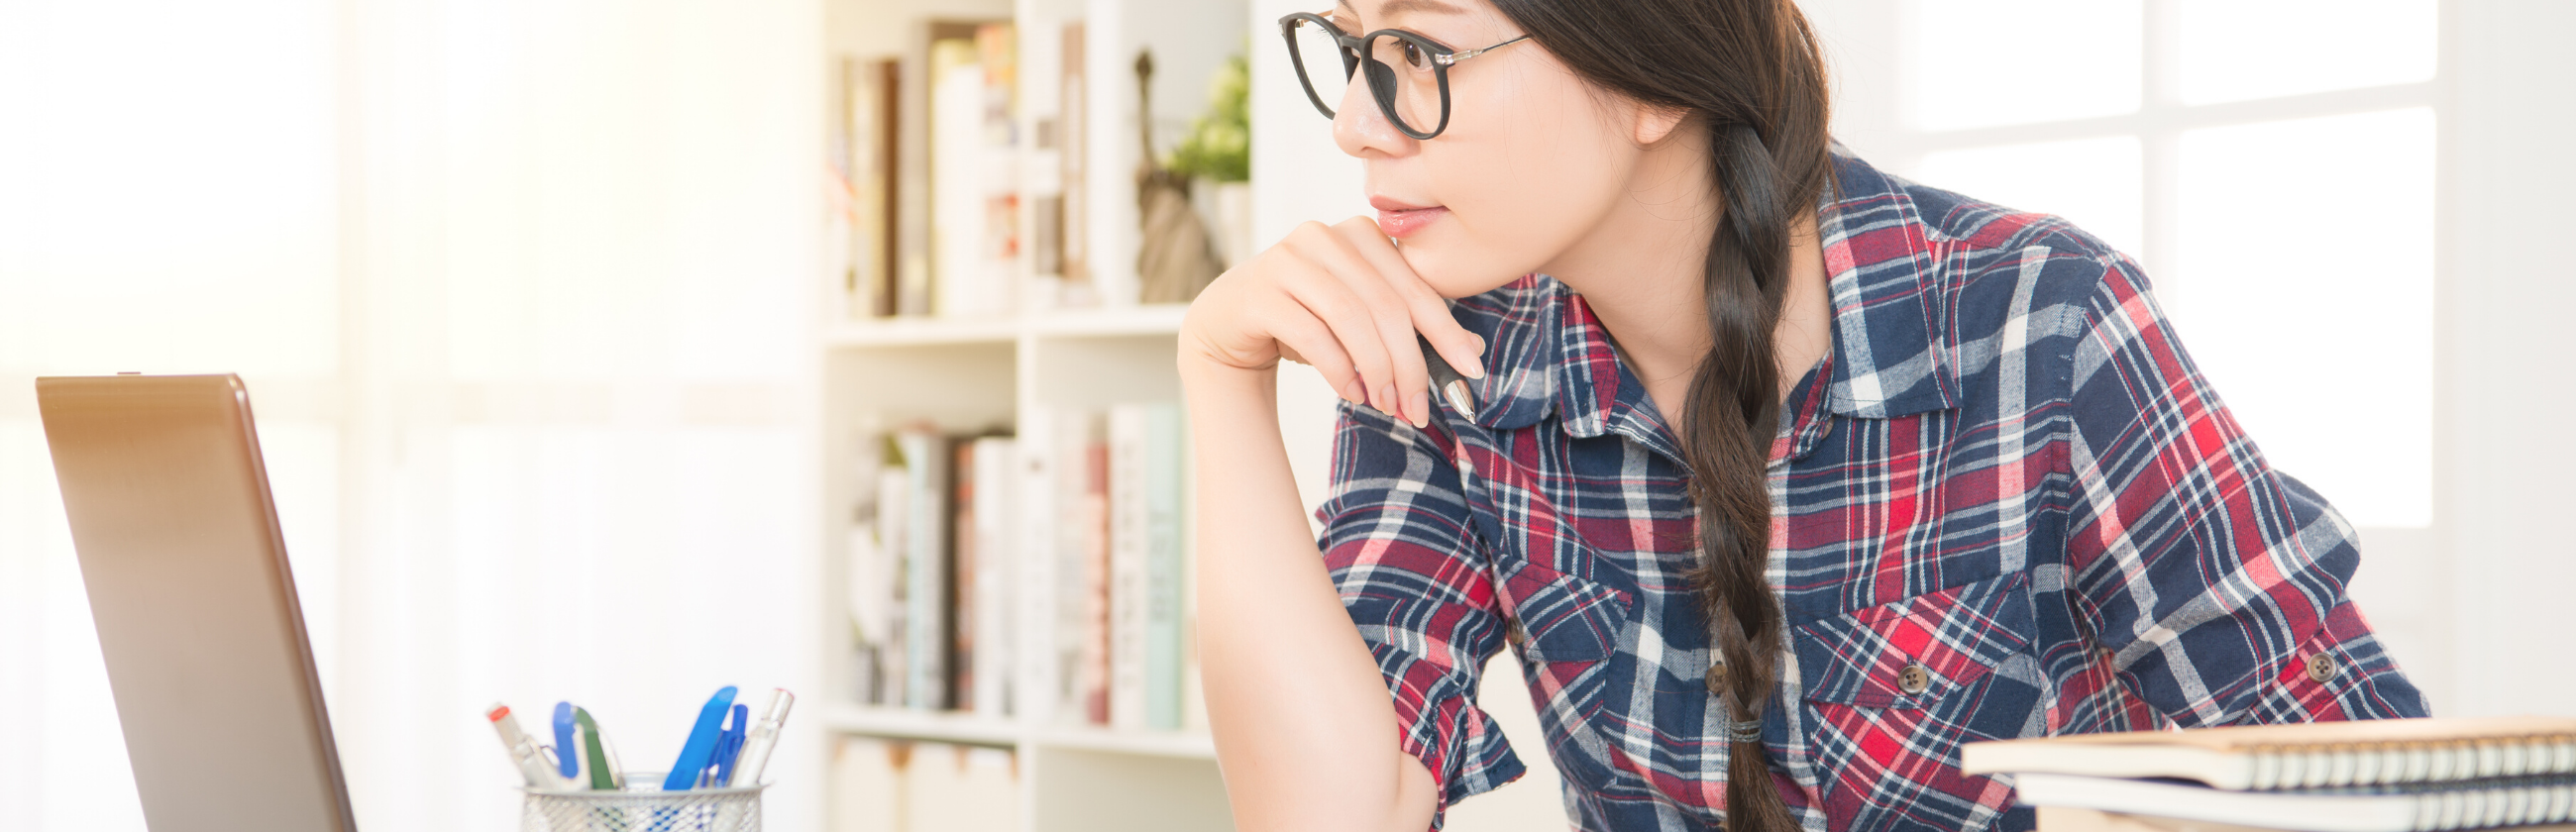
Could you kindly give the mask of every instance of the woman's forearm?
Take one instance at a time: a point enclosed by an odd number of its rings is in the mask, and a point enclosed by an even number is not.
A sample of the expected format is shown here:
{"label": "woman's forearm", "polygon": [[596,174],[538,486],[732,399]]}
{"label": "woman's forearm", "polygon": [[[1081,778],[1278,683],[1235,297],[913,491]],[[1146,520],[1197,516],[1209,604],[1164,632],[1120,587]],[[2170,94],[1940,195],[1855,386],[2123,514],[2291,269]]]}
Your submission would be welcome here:
{"label": "woman's forearm", "polygon": [[1276,405],[1276,371],[1226,368],[1185,353],[1180,366],[1192,429],[1197,482],[1196,516],[1200,663],[1212,729],[1238,828],[1249,830],[1427,829],[1435,806],[1432,777],[1401,748],[1394,706],[1375,662],[1343,607],[1311,534],[1281,440]]}

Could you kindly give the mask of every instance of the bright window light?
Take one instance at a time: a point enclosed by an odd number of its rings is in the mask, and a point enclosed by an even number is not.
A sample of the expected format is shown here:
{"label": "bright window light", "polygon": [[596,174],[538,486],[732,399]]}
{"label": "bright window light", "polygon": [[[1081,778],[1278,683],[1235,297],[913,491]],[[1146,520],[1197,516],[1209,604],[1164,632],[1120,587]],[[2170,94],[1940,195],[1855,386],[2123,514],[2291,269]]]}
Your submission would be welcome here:
{"label": "bright window light", "polygon": [[2178,261],[2171,270],[2182,292],[2172,314],[2192,356],[2273,464],[2314,486],[2358,526],[2429,525],[2434,119],[2430,109],[2412,109],[2197,130],[2184,133],[2180,144]]}
{"label": "bright window light", "polygon": [[2142,8],[2139,0],[1910,0],[1901,6],[1902,60],[1907,120],[1916,130],[1939,131],[2123,114],[2137,111],[2140,101]]}
{"label": "bright window light", "polygon": [[2180,96],[2184,104],[2224,102],[2423,81],[2432,79],[2436,66],[2436,0],[2180,0]]}

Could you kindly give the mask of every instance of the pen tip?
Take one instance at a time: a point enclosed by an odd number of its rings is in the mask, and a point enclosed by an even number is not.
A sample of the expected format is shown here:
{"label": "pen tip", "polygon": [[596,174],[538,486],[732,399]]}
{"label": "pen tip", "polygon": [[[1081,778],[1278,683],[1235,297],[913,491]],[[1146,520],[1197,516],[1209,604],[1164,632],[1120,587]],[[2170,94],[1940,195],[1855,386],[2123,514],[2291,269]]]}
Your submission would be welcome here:
{"label": "pen tip", "polygon": [[1453,380],[1442,386],[1443,396],[1451,407],[1462,416],[1473,418],[1475,414],[1473,395],[1464,380]]}

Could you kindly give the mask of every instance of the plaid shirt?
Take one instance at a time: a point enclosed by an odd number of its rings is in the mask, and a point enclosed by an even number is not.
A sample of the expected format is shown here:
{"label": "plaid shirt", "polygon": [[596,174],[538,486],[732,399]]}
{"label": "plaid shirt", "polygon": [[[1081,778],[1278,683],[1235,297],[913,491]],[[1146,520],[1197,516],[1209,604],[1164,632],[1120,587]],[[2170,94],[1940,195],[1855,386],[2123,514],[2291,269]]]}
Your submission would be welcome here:
{"label": "plaid shirt", "polygon": [[[1794,387],[1772,446],[1768,480],[1774,513],[1768,579],[1784,604],[1786,647],[1763,731],[1775,783],[1808,831],[2032,829],[2008,778],[1960,773],[1962,742],[2063,733],[2424,715],[2428,708],[2343,591],[2359,561],[2354,531],[2315,491],[2270,467],[2187,357],[2134,262],[2054,217],[2012,211],[1888,176],[1854,158],[1837,157],[1841,193],[1819,211],[1835,319],[1833,350]],[[1696,557],[1681,447],[1581,297],[1550,277],[1533,275],[1453,305],[1456,318],[1490,344],[1473,418],[1445,411],[1424,431],[1365,408],[1342,406],[1322,546],[1346,607],[1383,669],[1410,752],[1440,781],[1444,805],[1518,778],[1524,765],[1474,698],[1484,661],[1508,645],[1515,652],[1564,783],[1570,821],[1588,830],[1712,829],[1723,819],[1724,714],[1702,682],[1716,651],[1683,571]]]}

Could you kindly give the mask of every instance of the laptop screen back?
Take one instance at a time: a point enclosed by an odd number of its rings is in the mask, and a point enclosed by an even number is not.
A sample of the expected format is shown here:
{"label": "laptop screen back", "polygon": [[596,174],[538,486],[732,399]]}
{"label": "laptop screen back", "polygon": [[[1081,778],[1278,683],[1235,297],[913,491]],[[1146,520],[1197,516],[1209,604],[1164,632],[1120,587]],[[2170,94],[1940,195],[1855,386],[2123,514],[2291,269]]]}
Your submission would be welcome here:
{"label": "laptop screen back", "polygon": [[351,832],[355,827],[253,427],[246,390],[235,376],[46,377],[37,381],[40,409],[146,820],[154,832],[257,829],[284,832]]}

